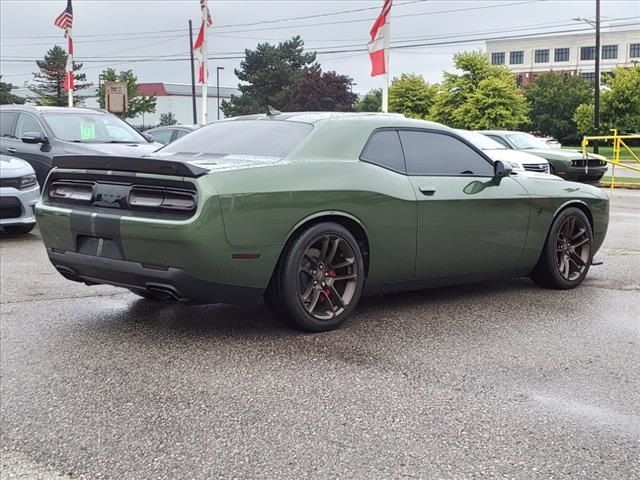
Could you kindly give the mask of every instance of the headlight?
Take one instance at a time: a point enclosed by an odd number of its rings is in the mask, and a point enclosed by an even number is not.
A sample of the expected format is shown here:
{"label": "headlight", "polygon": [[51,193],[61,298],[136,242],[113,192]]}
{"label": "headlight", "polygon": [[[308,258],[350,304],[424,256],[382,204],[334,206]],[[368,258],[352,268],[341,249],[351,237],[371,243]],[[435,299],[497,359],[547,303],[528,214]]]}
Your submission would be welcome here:
{"label": "headlight", "polygon": [[35,175],[28,175],[20,178],[19,184],[18,187],[20,189],[24,189],[32,187],[36,185],[37,185],[37,180]]}
{"label": "headlight", "polygon": [[508,162],[511,166],[513,171],[524,171],[524,169],[519,163],[513,162]]}

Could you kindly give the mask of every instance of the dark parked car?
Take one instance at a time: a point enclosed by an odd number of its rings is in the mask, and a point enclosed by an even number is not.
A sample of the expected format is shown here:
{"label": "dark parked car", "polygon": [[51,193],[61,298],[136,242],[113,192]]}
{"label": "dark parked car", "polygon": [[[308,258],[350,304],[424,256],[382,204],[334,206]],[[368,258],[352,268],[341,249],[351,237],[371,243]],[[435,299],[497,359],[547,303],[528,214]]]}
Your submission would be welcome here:
{"label": "dark parked car", "polygon": [[173,125],[169,126],[163,126],[148,130],[145,133],[151,136],[153,140],[164,145],[168,144],[199,128],[199,125]]}
{"label": "dark parked car", "polygon": [[523,151],[540,157],[548,161],[550,165],[551,173],[567,180],[586,182],[598,182],[607,171],[606,158],[600,155],[589,153],[586,160],[580,151],[554,148],[542,140],[523,132],[495,130],[488,130],[479,132],[510,149]]}
{"label": "dark parked car", "polygon": [[0,107],[0,153],[25,160],[34,168],[39,185],[43,185],[47,175],[52,166],[53,156],[72,154],[81,155],[105,155],[136,157],[151,153],[163,146],[145,136],[116,116],[104,111],[85,108],[39,107],[20,105],[7,105]]}

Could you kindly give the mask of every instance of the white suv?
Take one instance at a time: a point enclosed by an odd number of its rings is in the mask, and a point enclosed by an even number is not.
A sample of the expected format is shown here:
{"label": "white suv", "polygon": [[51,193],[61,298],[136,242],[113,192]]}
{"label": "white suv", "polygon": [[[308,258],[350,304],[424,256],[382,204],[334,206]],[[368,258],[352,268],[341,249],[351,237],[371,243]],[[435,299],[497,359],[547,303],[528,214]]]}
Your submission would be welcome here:
{"label": "white suv", "polygon": [[36,226],[35,206],[40,197],[40,191],[33,168],[26,162],[16,158],[0,155],[0,226],[8,234],[24,234],[29,232]]}

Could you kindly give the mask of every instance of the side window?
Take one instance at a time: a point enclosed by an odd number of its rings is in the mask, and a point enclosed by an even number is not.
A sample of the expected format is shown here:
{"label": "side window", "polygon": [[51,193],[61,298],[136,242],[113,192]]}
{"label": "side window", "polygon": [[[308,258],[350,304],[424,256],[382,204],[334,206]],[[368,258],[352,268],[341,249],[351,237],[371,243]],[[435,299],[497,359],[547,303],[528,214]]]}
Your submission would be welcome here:
{"label": "side window", "polygon": [[488,135],[486,135],[486,136],[495,141],[508,148],[511,148],[507,142],[502,138],[498,136]]}
{"label": "side window", "polygon": [[170,143],[173,131],[169,129],[165,129],[167,130],[161,130],[151,133],[151,135],[155,141],[164,145]]}
{"label": "side window", "polygon": [[23,113],[20,113],[17,121],[15,134],[17,138],[21,138],[25,133],[32,133],[36,132],[44,135],[44,132],[39,122],[31,115]]}
{"label": "side window", "polygon": [[373,133],[369,139],[361,155],[361,159],[366,161],[395,171],[404,173],[405,169],[403,153],[397,130],[381,130]]}
{"label": "side window", "polygon": [[190,132],[188,130],[178,129],[176,130],[176,134],[174,140],[174,141],[182,137],[188,133]]}
{"label": "side window", "polygon": [[430,175],[449,176],[468,175],[493,177],[493,167],[487,160],[470,147],[458,139],[449,135],[440,133],[413,131],[399,131],[406,160],[408,175]]}
{"label": "side window", "polygon": [[15,122],[17,117],[17,112],[5,111],[0,111],[0,136],[3,137],[15,138],[14,131]]}

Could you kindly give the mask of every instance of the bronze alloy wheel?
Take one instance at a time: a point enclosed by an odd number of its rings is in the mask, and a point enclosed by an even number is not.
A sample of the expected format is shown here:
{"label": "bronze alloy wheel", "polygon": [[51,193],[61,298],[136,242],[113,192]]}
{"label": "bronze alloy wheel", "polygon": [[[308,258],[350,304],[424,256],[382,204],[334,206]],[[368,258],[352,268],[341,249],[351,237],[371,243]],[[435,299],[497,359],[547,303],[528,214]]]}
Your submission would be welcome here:
{"label": "bronze alloy wheel", "polygon": [[358,282],[358,271],[355,254],[349,243],[338,234],[326,234],[316,239],[309,245],[301,259],[298,275],[298,292],[304,309],[317,320],[330,320],[341,314],[354,298]]}
{"label": "bronze alloy wheel", "polygon": [[567,281],[574,281],[580,277],[587,267],[591,257],[591,243],[588,228],[583,218],[572,215],[565,219],[557,234],[555,260],[556,258],[556,267],[560,275]]}

